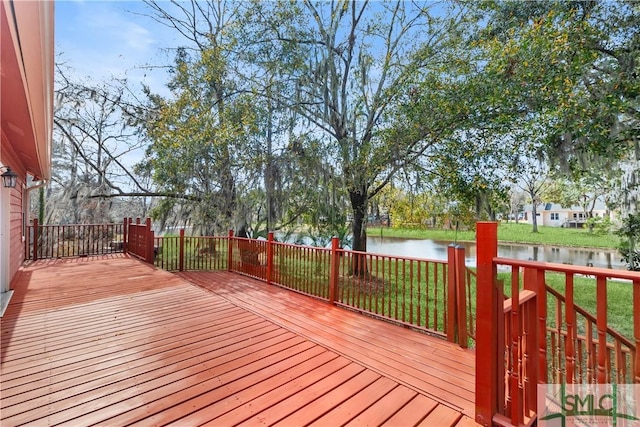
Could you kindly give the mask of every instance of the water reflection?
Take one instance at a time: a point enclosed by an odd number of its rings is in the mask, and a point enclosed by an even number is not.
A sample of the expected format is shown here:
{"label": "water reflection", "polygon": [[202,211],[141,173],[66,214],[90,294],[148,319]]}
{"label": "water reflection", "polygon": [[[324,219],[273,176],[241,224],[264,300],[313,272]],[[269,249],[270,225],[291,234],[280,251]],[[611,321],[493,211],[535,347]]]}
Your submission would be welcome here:
{"label": "water reflection", "polygon": [[[625,269],[625,266],[615,250],[586,249],[552,246],[542,246],[501,243],[498,246],[498,256],[526,260],[530,260],[586,266],[588,265],[596,267],[619,269]],[[447,247],[452,242],[438,241],[423,239],[409,239],[385,237],[367,236],[367,248],[368,252],[374,253],[440,260],[447,260]],[[457,242],[465,248],[466,261],[468,265],[475,265],[476,249],[474,242]]]}

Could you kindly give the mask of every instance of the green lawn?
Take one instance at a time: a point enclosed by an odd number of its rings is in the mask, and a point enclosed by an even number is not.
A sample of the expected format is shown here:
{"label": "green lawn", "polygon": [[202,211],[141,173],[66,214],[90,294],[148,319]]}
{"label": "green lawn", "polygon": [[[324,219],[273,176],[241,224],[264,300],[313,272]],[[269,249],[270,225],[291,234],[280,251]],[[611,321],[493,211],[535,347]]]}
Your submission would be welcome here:
{"label": "green lawn", "polygon": [[[531,224],[500,223],[498,229],[498,240],[502,242],[519,243],[524,243],[578,247],[610,248],[614,249],[618,246],[619,238],[612,234],[604,235],[599,235],[592,233],[585,229],[575,229],[538,226],[539,232],[533,234]],[[367,231],[369,236],[379,236],[405,238],[453,241],[475,241],[475,231],[462,231],[435,229],[412,229],[376,228],[370,227]]]}

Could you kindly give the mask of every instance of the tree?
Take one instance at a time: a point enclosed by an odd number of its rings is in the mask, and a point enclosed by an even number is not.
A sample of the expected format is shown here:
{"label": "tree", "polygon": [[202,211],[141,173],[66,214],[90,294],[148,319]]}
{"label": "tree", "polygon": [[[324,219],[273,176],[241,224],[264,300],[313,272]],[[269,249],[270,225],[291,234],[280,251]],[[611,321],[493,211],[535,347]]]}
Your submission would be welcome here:
{"label": "tree", "polygon": [[[185,45],[178,48],[170,86],[173,95],[165,99],[149,93],[153,111],[147,130],[152,143],[148,151],[148,161],[142,166],[165,191],[188,195],[187,199],[164,200],[155,211],[157,217],[163,221],[178,212],[196,222],[203,231],[219,231],[231,227],[259,235],[288,226],[299,218],[311,196],[304,182],[308,176],[293,176],[299,169],[299,164],[308,164],[312,156],[301,156],[305,135],[287,139],[291,126],[282,103],[275,102],[270,92],[280,92],[282,84],[269,69],[254,63],[247,46],[249,34],[245,31],[249,17],[257,18],[248,5],[238,2],[216,1],[181,3],[177,2],[165,3],[148,1],[151,17],[180,34]],[[259,81],[265,86],[263,95],[257,94],[252,79],[260,72]],[[273,50],[265,49],[261,54],[272,55]]]}
{"label": "tree", "polygon": [[[448,55],[456,41],[456,28],[462,23],[462,15],[449,10],[435,10],[435,5],[413,4],[402,2],[387,3],[338,1],[330,3],[305,1],[302,5],[253,3],[256,13],[265,19],[256,22],[253,32],[271,41],[283,55],[267,65],[292,84],[287,86],[288,91],[275,94],[279,103],[290,106],[296,121],[313,128],[336,163],[344,182],[352,210],[353,249],[366,251],[366,223],[369,201],[379,193],[402,167],[416,161],[436,141],[451,131],[449,125],[455,122],[455,112],[443,105],[449,101],[448,92],[453,86],[442,82],[447,70]],[[422,120],[417,130],[404,118],[394,117],[395,110],[403,104],[419,103],[435,111],[442,110],[454,113],[443,121]],[[354,272],[364,274],[366,269],[356,261]],[[421,96],[420,91],[430,91],[430,96]],[[296,130],[304,125],[296,122]],[[263,44],[257,41],[256,46],[262,48]]]}
{"label": "tree", "polygon": [[[556,165],[573,179],[597,170],[610,170],[621,160],[639,152],[635,136],[639,122],[638,95],[639,91],[638,68],[640,10],[635,2],[582,1],[578,2],[560,1],[536,2],[489,1],[474,3],[485,16],[486,26],[473,41],[484,56],[484,73],[489,102],[487,110],[494,121],[513,127],[513,123],[544,129],[544,152],[551,165]],[[631,184],[634,180],[622,180]]]}
{"label": "tree", "polygon": [[52,221],[60,223],[98,223],[112,220],[113,197],[151,194],[149,190],[143,186],[127,159],[131,154],[141,150],[144,141],[139,135],[137,124],[139,112],[135,98],[128,88],[125,80],[114,79],[105,83],[83,82],[68,76],[73,73],[59,60],[56,65],[56,83],[54,120],[53,173],[47,196],[47,222]]}
{"label": "tree", "polygon": [[532,205],[532,233],[538,233],[537,215],[537,205],[543,202],[543,194],[549,189],[551,184],[550,175],[550,170],[544,162],[531,157],[521,158],[519,163],[517,179],[516,183],[527,195]]}
{"label": "tree", "polygon": [[622,225],[617,233],[621,238],[621,242],[618,249],[624,260],[627,264],[627,269],[634,271],[640,271],[640,215],[633,215],[629,214],[623,221]]}

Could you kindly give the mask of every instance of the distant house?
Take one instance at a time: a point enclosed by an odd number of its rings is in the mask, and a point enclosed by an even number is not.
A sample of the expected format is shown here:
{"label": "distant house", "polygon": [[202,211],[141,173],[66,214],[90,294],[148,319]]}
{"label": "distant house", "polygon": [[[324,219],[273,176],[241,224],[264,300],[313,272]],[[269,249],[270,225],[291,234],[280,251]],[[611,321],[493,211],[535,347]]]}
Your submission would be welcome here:
{"label": "distant house", "polygon": [[[567,207],[554,203],[541,203],[536,206],[537,221],[537,225],[545,226],[560,227],[582,228],[587,219],[583,207],[578,205]],[[603,217],[611,215],[605,204],[598,199],[592,212],[594,217]],[[532,205],[524,205],[524,219],[528,224],[533,224]]]}

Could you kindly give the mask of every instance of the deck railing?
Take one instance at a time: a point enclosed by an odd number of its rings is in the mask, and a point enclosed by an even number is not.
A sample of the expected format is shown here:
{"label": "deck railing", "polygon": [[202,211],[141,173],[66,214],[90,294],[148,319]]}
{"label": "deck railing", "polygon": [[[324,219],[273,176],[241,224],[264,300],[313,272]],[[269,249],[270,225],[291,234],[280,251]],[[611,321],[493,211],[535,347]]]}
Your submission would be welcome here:
{"label": "deck railing", "polygon": [[[445,336],[450,332],[455,334],[454,316],[448,316],[455,313],[456,302],[455,295],[455,276],[449,276],[456,271],[444,261],[429,260],[344,250],[340,251],[336,298],[336,303],[345,306],[405,325],[422,329]],[[359,271],[353,271],[353,265],[358,265]],[[452,285],[449,290],[448,283]]]}
{"label": "deck railing", "polygon": [[[478,263],[476,368],[477,382],[476,391],[477,407],[476,420],[483,424],[516,425],[528,424],[536,419],[538,384],[569,384],[640,383],[640,354],[637,350],[640,343],[640,273],[625,271],[518,260],[497,257],[497,223],[478,223],[477,240]],[[612,292],[622,295],[627,307],[616,307],[617,313],[626,308],[629,326],[626,335],[610,327],[608,299]],[[497,274],[497,265],[507,266],[510,270],[506,275],[506,287]],[[580,299],[595,302],[595,313],[591,313],[576,302]],[[498,358],[484,356],[496,354]]]}
{"label": "deck railing", "polygon": [[[331,248],[319,248],[276,242],[271,232],[266,240],[233,237],[233,232],[221,237],[186,237],[182,229],[179,236],[153,237],[150,221],[125,219],[122,224],[53,226],[39,226],[36,220],[28,229],[27,258],[78,256],[128,251],[161,268],[174,271],[193,270],[225,270],[235,272],[407,326],[424,330],[465,346],[476,346],[476,421],[484,425],[526,425],[536,422],[537,386],[546,383],[563,384],[640,383],[640,273],[634,272],[509,259],[497,257],[497,222],[477,223],[477,270],[466,268],[463,247],[449,246],[447,262],[360,252],[340,249],[338,239],[333,238]],[[616,314],[628,320],[616,322],[627,329],[620,331],[611,327],[609,302],[615,295],[625,311],[616,306]],[[507,267],[510,271],[498,274],[498,265]],[[589,302],[594,308],[589,310],[579,304]]]}
{"label": "deck railing", "polygon": [[75,257],[110,254],[123,252],[125,238],[124,223],[100,224],[40,225],[36,218],[31,225],[26,226],[25,260],[34,260],[52,258]]}
{"label": "deck railing", "polygon": [[154,263],[155,252],[156,252],[154,244],[154,232],[151,226],[151,219],[147,218],[144,223],[138,217],[134,222],[131,218],[124,220],[127,224],[125,252],[132,254],[149,263]]}
{"label": "deck railing", "polygon": [[[242,274],[301,293],[407,326],[437,334],[465,347],[473,343],[475,325],[469,280],[474,280],[473,273],[464,266],[464,248],[450,246],[448,261],[442,261],[366,253],[341,249],[337,239],[333,239],[331,249],[277,242],[271,232],[267,240],[234,237],[231,231],[227,237],[186,237],[182,229],[179,236],[155,237],[155,246],[159,249],[155,261],[155,266],[172,271],[195,270],[227,270]],[[354,265],[360,266],[356,272]]]}
{"label": "deck railing", "polygon": [[229,238],[223,237],[185,236],[184,230],[180,230],[179,236],[162,236],[154,237],[154,249],[156,253],[154,264],[159,268],[170,271],[188,271],[203,270],[209,271],[216,270],[228,270],[228,264],[227,258],[228,252]]}

